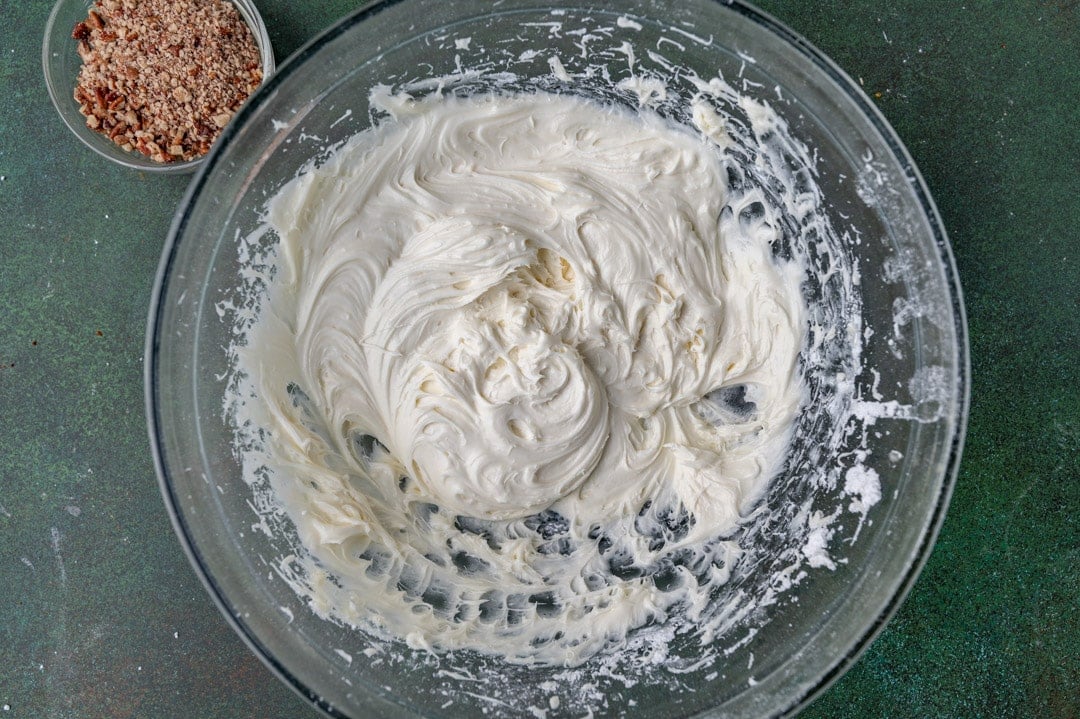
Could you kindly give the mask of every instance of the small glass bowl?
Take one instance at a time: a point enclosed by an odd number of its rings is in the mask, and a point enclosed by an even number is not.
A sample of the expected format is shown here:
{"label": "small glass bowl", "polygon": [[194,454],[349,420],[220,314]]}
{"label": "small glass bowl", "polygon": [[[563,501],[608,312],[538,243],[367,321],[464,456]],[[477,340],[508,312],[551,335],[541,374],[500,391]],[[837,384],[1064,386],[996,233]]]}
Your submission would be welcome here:
{"label": "small glass bowl", "polygon": [[[166,163],[157,162],[137,152],[125,150],[104,135],[88,127],[74,96],[75,84],[83,62],[77,52],[77,41],[72,38],[72,31],[78,22],[85,21],[95,0],[58,0],[46,23],[42,49],[42,64],[48,92],[62,120],[83,143],[103,157],[125,167],[156,173],[168,174],[191,173],[198,167],[206,155],[186,161]],[[231,0],[252,32],[262,60],[263,83],[276,69],[274,54],[266,28],[259,12],[251,0]]]}

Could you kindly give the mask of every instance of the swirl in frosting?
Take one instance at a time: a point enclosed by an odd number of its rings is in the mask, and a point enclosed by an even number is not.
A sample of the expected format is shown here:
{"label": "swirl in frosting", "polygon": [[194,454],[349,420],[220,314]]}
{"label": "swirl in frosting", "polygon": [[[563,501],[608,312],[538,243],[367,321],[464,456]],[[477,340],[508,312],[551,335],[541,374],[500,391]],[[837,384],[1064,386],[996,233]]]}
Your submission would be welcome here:
{"label": "swirl in frosting", "polygon": [[267,409],[268,453],[276,490],[315,559],[306,582],[315,608],[338,619],[404,637],[414,646],[475,649],[519,660],[571,665],[621,641],[638,625],[702,605],[739,554],[730,535],[782,463],[801,389],[797,371],[804,315],[799,264],[774,257],[775,223],[760,193],[728,191],[722,149],[710,136],[656,117],[551,94],[387,101],[392,117],[350,140],[324,163],[290,182],[271,202],[268,220],[279,239],[277,273],[242,361]]}

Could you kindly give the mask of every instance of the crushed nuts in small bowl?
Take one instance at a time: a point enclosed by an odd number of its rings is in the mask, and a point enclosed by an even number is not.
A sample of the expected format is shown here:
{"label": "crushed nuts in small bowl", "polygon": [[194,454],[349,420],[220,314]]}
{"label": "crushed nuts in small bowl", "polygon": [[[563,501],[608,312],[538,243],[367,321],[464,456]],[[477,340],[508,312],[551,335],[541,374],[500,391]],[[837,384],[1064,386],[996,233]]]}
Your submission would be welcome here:
{"label": "crushed nuts in small bowl", "polygon": [[121,165],[155,172],[182,172],[194,170],[238,108],[276,68],[273,53],[263,21],[251,0],[58,0],[47,22],[43,47],[43,67],[50,96],[65,123],[91,149]]}

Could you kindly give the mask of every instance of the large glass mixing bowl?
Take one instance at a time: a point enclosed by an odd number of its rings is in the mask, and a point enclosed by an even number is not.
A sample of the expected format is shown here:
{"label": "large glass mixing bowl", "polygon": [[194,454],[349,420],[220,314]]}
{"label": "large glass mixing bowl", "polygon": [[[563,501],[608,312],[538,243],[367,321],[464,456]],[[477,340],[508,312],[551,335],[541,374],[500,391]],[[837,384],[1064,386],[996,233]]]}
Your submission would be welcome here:
{"label": "large glass mixing bowl", "polygon": [[[747,717],[792,714],[852,665],[897,608],[923,565],[941,523],[958,465],[967,413],[968,367],[965,323],[956,272],[941,221],[912,160],[883,118],[850,78],[799,36],[742,2],[626,0],[615,9],[601,0],[556,3],[425,0],[389,0],[364,7],[308,44],[271,77],[230,124],[194,180],[178,212],[159,269],[148,324],[146,374],[148,424],[164,498],[195,569],[234,628],[280,678],[332,716],[586,715]],[[260,532],[252,489],[244,482],[223,404],[235,327],[226,321],[240,303],[245,266],[237,242],[257,229],[265,201],[314,157],[371,124],[368,96],[372,86],[442,76],[473,83],[462,70],[481,57],[483,73],[509,88],[575,92],[633,105],[633,98],[582,82],[569,87],[564,80],[600,63],[611,87],[629,72],[626,54],[608,51],[632,42],[641,72],[680,69],[672,82],[720,75],[772,106],[816,160],[817,179],[832,222],[846,233],[843,248],[858,276],[848,289],[851,313],[821,336],[859,345],[859,368],[843,427],[832,427],[808,405],[786,472],[772,483],[759,517],[801,506],[836,520],[811,543],[802,536],[803,561],[796,574],[783,575],[792,588],[714,637],[709,661],[694,663],[700,641],[675,637],[664,661],[628,681],[590,661],[570,676],[556,668],[509,666],[466,651],[438,657],[396,646],[397,661],[384,660],[365,633],[317,617],[276,571],[282,559],[295,550],[287,522]],[[760,521],[746,534],[749,562],[735,588],[750,595],[782,576],[770,553],[788,539]],[[880,481],[880,499],[854,494],[834,469],[853,459]],[[813,473],[833,481],[799,482],[801,475]],[[862,516],[847,510],[856,501],[864,503]]]}

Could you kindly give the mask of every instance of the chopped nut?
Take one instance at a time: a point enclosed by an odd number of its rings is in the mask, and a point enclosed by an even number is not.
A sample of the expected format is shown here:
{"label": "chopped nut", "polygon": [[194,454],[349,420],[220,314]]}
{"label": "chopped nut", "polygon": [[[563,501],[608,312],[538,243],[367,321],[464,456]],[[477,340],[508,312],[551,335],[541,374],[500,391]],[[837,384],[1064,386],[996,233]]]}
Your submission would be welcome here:
{"label": "chopped nut", "polygon": [[95,0],[84,22],[77,23],[72,34],[83,62],[74,95],[88,126],[105,134],[125,150],[139,152],[159,162],[191,160],[205,153],[235,112],[263,80],[259,50],[250,31],[232,2],[225,0]]}

